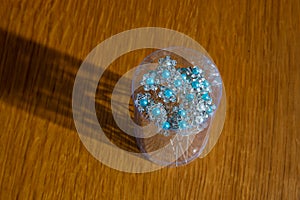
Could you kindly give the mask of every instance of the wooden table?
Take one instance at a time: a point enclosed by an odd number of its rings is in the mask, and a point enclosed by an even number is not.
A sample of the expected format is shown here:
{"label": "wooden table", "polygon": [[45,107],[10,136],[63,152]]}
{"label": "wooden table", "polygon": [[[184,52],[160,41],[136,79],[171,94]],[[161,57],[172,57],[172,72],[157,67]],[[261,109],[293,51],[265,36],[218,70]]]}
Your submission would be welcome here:
{"label": "wooden table", "polygon": [[[237,1],[233,0],[223,1],[170,1],[149,0],[145,1],[105,1],[17,0],[13,1],[3,0],[0,6],[0,122],[1,126],[0,141],[0,199],[176,199],[300,199],[299,149],[300,95],[300,1],[296,0]],[[166,168],[149,173],[133,174],[117,171],[102,164],[89,153],[81,142],[76,131],[72,114],[72,90],[76,74],[83,60],[96,45],[113,35],[129,29],[148,26],[169,28],[184,33],[202,44],[214,60],[220,71],[227,91],[227,113],[225,125],[221,137],[212,152],[206,157],[195,161],[184,167]],[[139,63],[153,49],[144,49],[129,53],[121,57],[111,64],[105,76],[113,83],[132,67]],[[106,113],[106,123],[114,123],[111,113]],[[112,88],[107,87],[108,99]],[[112,131],[107,134],[118,135]]]}

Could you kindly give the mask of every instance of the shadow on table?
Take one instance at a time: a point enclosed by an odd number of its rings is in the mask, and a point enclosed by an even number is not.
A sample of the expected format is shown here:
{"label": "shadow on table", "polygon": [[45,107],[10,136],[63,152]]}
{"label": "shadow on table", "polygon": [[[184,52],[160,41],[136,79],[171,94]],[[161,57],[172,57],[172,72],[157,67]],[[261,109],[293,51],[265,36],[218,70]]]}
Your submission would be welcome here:
{"label": "shadow on table", "polygon": [[[72,91],[76,75],[82,61],[75,58],[34,42],[0,29],[0,44],[2,48],[0,50],[1,61],[0,70],[0,99],[6,103],[12,105],[33,115],[46,119],[53,123],[63,126],[71,130],[76,131],[73,121],[72,108]],[[106,70],[103,75],[98,86],[95,103],[98,120],[107,137],[116,145],[125,150],[135,152],[139,152],[136,142],[134,137],[128,135],[118,128],[113,118],[110,106],[110,97],[115,84],[121,76],[110,70]],[[98,127],[91,124],[91,127]]]}

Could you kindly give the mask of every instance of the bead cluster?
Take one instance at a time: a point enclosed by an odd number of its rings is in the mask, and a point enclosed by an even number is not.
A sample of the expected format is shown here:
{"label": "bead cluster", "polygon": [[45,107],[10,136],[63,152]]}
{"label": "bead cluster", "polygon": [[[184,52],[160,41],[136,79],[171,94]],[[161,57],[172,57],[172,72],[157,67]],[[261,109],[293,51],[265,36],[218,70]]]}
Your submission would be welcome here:
{"label": "bead cluster", "polygon": [[135,97],[134,103],[139,112],[149,120],[155,123],[160,133],[167,136],[171,130],[179,134],[186,135],[201,131],[207,126],[207,121],[217,107],[212,103],[211,92],[211,86],[204,76],[204,72],[200,67],[196,66],[176,69],[177,62],[167,55],[165,58],[160,58],[156,69],[145,74],[140,82],[143,87],[143,92],[138,93]]}

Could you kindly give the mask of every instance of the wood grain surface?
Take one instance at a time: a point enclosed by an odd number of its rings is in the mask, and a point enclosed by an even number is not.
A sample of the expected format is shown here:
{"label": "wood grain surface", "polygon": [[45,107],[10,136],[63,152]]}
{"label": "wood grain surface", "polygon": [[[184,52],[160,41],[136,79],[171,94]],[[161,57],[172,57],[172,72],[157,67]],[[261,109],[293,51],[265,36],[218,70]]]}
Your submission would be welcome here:
{"label": "wood grain surface", "polygon": [[[210,1],[196,0],[175,1],[171,0],[160,1],[156,0],[139,1],[117,0],[64,1],[54,0],[2,0],[0,4],[0,185],[0,199],[198,199],[300,199],[300,159],[299,155],[300,89],[300,0],[267,0],[263,1],[247,0],[214,0]],[[129,29],[148,26],[169,28],[184,33],[199,42],[209,53],[219,68],[226,88],[227,98],[227,113],[225,125],[221,137],[212,152],[206,157],[195,161],[186,166],[175,168],[166,168],[146,174],[133,174],[117,171],[102,164],[89,153],[81,142],[76,131],[72,115],[72,90],[76,74],[83,60],[96,45],[113,35]],[[153,50],[145,49],[129,53],[121,57],[111,64],[105,75],[108,85],[105,89],[109,96],[115,83],[124,73],[137,64]],[[132,138],[120,135],[117,131],[105,132],[126,148],[138,152],[131,144]],[[114,124],[111,113],[104,112],[105,124]]]}

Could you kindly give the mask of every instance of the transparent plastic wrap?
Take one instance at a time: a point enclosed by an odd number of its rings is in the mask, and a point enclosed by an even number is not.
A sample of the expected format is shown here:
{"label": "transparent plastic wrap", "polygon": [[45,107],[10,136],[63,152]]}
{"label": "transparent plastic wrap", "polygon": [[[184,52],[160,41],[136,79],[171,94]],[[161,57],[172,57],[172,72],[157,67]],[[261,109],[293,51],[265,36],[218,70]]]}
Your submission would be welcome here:
{"label": "transparent plastic wrap", "polygon": [[136,128],[134,133],[137,139],[137,143],[146,158],[157,164],[165,166],[177,166],[186,164],[198,157],[204,157],[209,152],[216,142],[221,132],[224,123],[226,98],[225,93],[220,74],[215,64],[205,51],[201,52],[181,47],[173,47],[155,51],[144,59],[135,72],[132,82],[132,96],[134,103],[134,122],[143,128]]}

